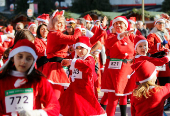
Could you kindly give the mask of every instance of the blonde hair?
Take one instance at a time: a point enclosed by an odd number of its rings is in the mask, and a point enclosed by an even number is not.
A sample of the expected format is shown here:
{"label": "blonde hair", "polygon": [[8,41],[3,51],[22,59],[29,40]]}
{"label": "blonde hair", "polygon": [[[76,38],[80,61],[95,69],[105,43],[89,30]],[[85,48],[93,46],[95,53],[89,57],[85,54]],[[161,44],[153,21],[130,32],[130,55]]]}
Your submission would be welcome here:
{"label": "blonde hair", "polygon": [[[50,20],[48,25],[47,28],[49,31],[52,30],[54,30],[54,22],[56,22],[60,20],[61,19],[65,20],[65,17],[61,15],[57,15],[57,16],[53,18],[54,17],[50,17]],[[65,27],[65,26],[64,25],[64,27]]]}
{"label": "blonde hair", "polygon": [[153,94],[154,92],[151,88],[150,90],[150,86],[155,86],[156,90],[156,92],[159,91],[160,86],[157,85],[152,83],[151,81],[148,81],[140,84],[139,85],[135,90],[134,88],[133,95],[134,96],[138,99],[142,98],[144,96],[146,99],[150,97],[152,92]]}

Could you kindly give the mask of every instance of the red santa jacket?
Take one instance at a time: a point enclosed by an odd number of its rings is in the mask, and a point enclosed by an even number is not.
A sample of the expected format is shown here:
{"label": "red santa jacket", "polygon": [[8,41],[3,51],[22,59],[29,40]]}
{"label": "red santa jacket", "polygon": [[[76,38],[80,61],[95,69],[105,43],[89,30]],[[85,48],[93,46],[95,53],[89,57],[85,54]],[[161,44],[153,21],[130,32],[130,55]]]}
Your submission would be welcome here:
{"label": "red santa jacket", "polygon": [[49,59],[55,57],[60,57],[65,58],[67,55],[68,48],[68,44],[73,44],[75,43],[77,38],[80,36],[81,36],[81,32],[80,29],[76,29],[74,33],[74,35],[66,35],[59,31],[49,31],[47,38],[47,49],[46,54],[47,52],[47,58]]}
{"label": "red santa jacket", "polygon": [[90,31],[94,33],[95,34],[99,27],[94,25],[92,25],[90,29]]}
{"label": "red santa jacket", "polygon": [[152,92],[149,93],[152,95],[148,97],[150,98],[146,98],[142,97],[141,99],[137,99],[132,93],[131,100],[131,115],[134,116],[163,116],[164,101],[168,98],[170,97],[170,84],[166,84],[165,86],[161,86],[158,91],[156,91],[157,87],[153,88],[151,87]]}
{"label": "red santa jacket", "polygon": [[[161,46],[161,42],[162,42],[161,38],[159,37],[160,36],[154,33],[152,33],[147,36],[148,46],[149,48],[148,53],[153,54],[157,52],[165,50],[164,49],[164,47]],[[168,41],[166,36],[164,36],[165,38],[168,42],[168,44],[166,44],[165,48],[167,48],[169,49],[170,44],[169,39]]]}
{"label": "red santa jacket", "polygon": [[38,58],[41,58],[42,56],[46,56],[46,47],[47,45],[46,41],[45,41],[41,38],[36,38],[34,42],[37,52],[38,56]]}
{"label": "red santa jacket", "polygon": [[142,33],[137,29],[135,29],[134,34],[137,35],[142,35]]}
{"label": "red santa jacket", "polygon": [[[53,89],[50,84],[47,80],[46,78],[42,77],[40,81],[39,82],[35,81],[31,83],[26,83],[22,85],[21,86],[16,88],[14,85],[15,82],[16,84],[16,80],[21,79],[22,79],[26,78],[21,75],[19,76],[20,75],[15,76],[17,75],[13,75],[17,73],[13,73],[9,75],[9,76],[2,79],[0,79],[0,95],[1,93],[0,100],[0,115],[10,115],[10,113],[6,113],[6,110],[5,91],[15,89],[23,89],[32,88],[33,90],[33,110],[36,109],[40,109],[44,110],[47,114],[49,116],[58,116],[60,112],[60,106],[58,101],[54,94]],[[42,109],[41,105],[43,104],[44,108]],[[13,102],[9,101],[10,102],[12,103]],[[10,100],[12,100],[11,98]],[[19,94],[18,95],[19,97]],[[15,98],[14,99],[15,101]],[[22,101],[22,98],[21,99]]]}

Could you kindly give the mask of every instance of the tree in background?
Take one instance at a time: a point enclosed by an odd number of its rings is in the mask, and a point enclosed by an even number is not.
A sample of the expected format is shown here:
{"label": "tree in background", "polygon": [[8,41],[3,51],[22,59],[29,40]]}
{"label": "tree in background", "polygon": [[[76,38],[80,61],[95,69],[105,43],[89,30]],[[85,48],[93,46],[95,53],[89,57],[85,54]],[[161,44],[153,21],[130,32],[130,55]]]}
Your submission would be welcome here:
{"label": "tree in background", "polygon": [[164,0],[162,4],[162,11],[165,12],[169,14],[170,12],[170,0]]}
{"label": "tree in background", "polygon": [[[55,4],[53,0],[33,0],[35,1],[33,2],[38,4],[38,13],[40,14],[44,13],[48,13],[55,9],[55,5],[53,4]],[[18,6],[15,8],[15,14],[17,14],[21,12],[22,13],[26,13],[28,8],[29,8],[29,4],[26,2],[29,0],[15,0],[15,4]]]}
{"label": "tree in background", "polygon": [[96,9],[100,11],[111,11],[111,6],[109,0],[74,0],[74,2],[72,4],[71,10],[72,12],[81,13],[92,10]]}

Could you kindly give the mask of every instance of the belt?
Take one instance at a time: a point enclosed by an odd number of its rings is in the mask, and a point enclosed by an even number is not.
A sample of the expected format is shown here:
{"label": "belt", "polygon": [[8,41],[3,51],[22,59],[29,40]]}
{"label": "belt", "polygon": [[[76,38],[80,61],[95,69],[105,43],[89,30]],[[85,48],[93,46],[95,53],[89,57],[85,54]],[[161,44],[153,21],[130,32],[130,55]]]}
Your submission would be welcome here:
{"label": "belt", "polygon": [[52,57],[54,58],[50,58],[49,61],[50,62],[57,62],[61,63],[61,61],[65,58],[57,57]]}
{"label": "belt", "polygon": [[107,56],[107,59],[110,59],[110,56]]}
{"label": "belt", "polygon": [[41,67],[43,65],[48,62],[48,60],[46,56],[42,56],[41,58],[37,59],[36,64],[37,64],[37,68]]}
{"label": "belt", "polygon": [[122,62],[127,63],[128,61],[132,61],[134,59],[122,59],[110,58],[110,59],[122,61]]}

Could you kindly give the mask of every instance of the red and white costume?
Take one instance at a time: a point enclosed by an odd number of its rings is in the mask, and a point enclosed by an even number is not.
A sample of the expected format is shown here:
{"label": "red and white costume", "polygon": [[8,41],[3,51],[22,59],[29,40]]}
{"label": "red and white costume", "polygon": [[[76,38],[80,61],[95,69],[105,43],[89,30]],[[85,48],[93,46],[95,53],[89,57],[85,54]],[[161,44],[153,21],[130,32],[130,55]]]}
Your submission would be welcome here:
{"label": "red and white costume", "polygon": [[[60,112],[60,107],[59,103],[56,98],[52,88],[50,84],[47,80],[46,78],[42,77],[40,81],[40,82],[27,83],[22,85],[22,86],[16,88],[14,85],[15,82],[19,79],[25,79],[24,74],[16,71],[12,71],[12,72],[9,76],[2,79],[0,79],[0,95],[1,93],[0,100],[1,104],[0,109],[0,115],[10,115],[10,113],[6,113],[6,108],[5,103],[6,105],[5,98],[5,91],[8,90],[23,88],[32,88],[33,90],[33,106],[32,110],[37,109],[41,112],[42,116],[58,116]],[[43,104],[44,108],[41,107],[41,104]]]}
{"label": "red and white costume", "polygon": [[[163,116],[164,101],[169,97],[170,97],[170,84],[166,84],[165,86],[160,86],[156,87],[154,86],[150,86],[149,93],[151,95],[147,95],[148,98],[146,98],[143,96],[140,98],[138,98],[132,94],[131,99],[131,112],[132,116]],[[133,68],[135,72],[134,73],[136,77],[139,82],[140,83],[144,83],[153,79],[155,80],[156,74],[156,69],[155,65],[148,61],[144,60],[145,61],[141,61],[136,63],[131,67]]]}
{"label": "red and white costume", "polygon": [[83,37],[79,37],[77,42],[75,46],[81,46],[87,49],[88,49],[88,53],[84,56],[80,58],[76,58],[76,55],[75,57],[72,61],[70,69],[72,70],[72,81],[73,81],[67,89],[62,95],[59,100],[61,106],[61,110],[60,113],[64,116],[92,116],[90,115],[97,116],[106,116],[105,112],[100,105],[94,94],[94,81],[96,80],[97,76],[95,72],[95,61],[93,57],[89,54],[90,50],[90,42],[88,37],[82,36]]}

